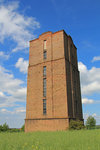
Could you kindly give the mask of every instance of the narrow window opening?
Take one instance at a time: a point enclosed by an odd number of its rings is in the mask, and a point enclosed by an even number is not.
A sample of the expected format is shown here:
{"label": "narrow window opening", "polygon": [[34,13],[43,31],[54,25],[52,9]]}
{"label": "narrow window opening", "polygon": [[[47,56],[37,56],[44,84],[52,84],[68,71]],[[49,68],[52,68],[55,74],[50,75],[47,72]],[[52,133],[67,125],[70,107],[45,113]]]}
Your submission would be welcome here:
{"label": "narrow window opening", "polygon": [[46,59],[47,59],[47,51],[44,51],[43,54],[43,58]]}
{"label": "narrow window opening", "polygon": [[44,50],[48,49],[47,48],[47,42],[48,41],[44,40]]}
{"label": "narrow window opening", "polygon": [[43,97],[46,97],[46,78],[43,78]]}
{"label": "narrow window opening", "polygon": [[44,66],[43,69],[43,75],[45,78],[46,74],[46,66]]}
{"label": "narrow window opening", "polygon": [[46,115],[46,99],[43,99],[43,115]]}

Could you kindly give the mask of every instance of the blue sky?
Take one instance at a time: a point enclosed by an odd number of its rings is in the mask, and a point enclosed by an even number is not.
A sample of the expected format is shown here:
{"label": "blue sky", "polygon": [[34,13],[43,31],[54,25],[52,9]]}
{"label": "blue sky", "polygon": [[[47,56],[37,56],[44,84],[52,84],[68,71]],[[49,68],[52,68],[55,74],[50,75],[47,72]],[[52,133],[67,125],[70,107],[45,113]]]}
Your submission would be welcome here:
{"label": "blue sky", "polygon": [[81,81],[81,86],[83,109],[84,119],[86,120],[89,115],[94,116],[98,124],[100,124],[100,110],[99,112],[100,104],[100,1],[98,0],[69,0],[33,0],[28,1],[24,0],[16,1],[10,0],[0,0],[0,124],[7,122],[10,127],[20,127],[23,125],[25,116],[26,97],[27,79],[27,71],[29,55],[29,41],[37,37],[44,32],[49,31],[56,32],[56,31],[64,29],[67,34],[71,35],[74,42],[77,48],[79,66]]}

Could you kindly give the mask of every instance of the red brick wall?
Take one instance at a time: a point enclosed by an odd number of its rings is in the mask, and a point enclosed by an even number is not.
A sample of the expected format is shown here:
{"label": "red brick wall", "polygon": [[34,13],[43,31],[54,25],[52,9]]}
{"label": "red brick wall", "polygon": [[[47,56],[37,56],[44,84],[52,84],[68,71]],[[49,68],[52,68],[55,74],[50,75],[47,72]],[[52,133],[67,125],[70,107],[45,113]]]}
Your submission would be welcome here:
{"label": "red brick wall", "polygon": [[25,127],[25,132],[40,131],[53,131],[64,130],[68,129],[69,120],[67,119],[47,119],[43,120],[26,120]]}
{"label": "red brick wall", "polygon": [[[71,38],[64,33],[64,31],[60,31],[55,33],[49,32],[47,32],[39,36],[39,38],[34,40],[30,42],[29,63],[28,73],[27,88],[27,97],[26,114],[25,129],[28,133],[28,131],[45,130],[64,130],[68,128],[69,124],[69,118],[77,117],[75,109],[76,107],[74,102],[75,98],[72,93],[74,83],[73,79],[74,75],[72,74],[73,66],[72,68],[72,64],[75,60],[75,65],[77,69],[77,58],[76,49],[72,42]],[[43,116],[43,66],[47,66],[46,67],[47,93],[46,100],[47,98],[47,114]],[[45,61],[43,58],[43,46],[44,40],[47,40],[47,58]],[[82,115],[81,106],[81,99],[80,94],[78,98],[79,100],[79,109],[78,113],[81,118]],[[77,92],[80,92],[80,85],[79,80],[77,80]],[[73,46],[73,50],[70,49],[70,44],[72,44]],[[76,71],[76,75],[77,79],[78,79],[78,74]]]}

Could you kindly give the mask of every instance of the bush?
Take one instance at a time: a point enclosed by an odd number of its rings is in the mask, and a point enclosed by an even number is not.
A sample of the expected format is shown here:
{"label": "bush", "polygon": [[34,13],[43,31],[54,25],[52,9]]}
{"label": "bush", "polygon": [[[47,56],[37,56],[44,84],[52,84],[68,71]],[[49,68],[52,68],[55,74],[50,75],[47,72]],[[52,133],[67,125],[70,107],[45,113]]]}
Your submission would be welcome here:
{"label": "bush", "polygon": [[0,127],[0,133],[3,129],[2,125],[1,124]]}
{"label": "bush", "polygon": [[12,128],[11,129],[10,127],[9,132],[20,132],[20,129]]}
{"label": "bush", "polygon": [[96,125],[95,129],[96,127],[96,129],[100,129],[100,125]]}
{"label": "bush", "polygon": [[95,117],[89,116],[86,122],[86,127],[87,129],[91,129],[95,128],[96,124],[96,120],[93,118]]}
{"label": "bush", "polygon": [[77,120],[71,120],[69,125],[69,129],[77,130],[84,129],[84,126],[83,121]]}
{"label": "bush", "polygon": [[24,131],[25,129],[25,124],[21,127],[21,131]]}

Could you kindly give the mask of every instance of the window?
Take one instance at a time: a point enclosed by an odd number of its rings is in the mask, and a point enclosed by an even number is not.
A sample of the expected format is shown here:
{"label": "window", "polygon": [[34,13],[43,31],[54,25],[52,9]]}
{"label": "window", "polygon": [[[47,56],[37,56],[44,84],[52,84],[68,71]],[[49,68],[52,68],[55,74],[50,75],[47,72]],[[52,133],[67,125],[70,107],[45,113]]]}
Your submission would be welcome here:
{"label": "window", "polygon": [[43,115],[46,115],[46,99],[43,99]]}
{"label": "window", "polygon": [[48,41],[44,40],[44,50],[47,49],[47,42]]}
{"label": "window", "polygon": [[47,59],[47,50],[46,52],[47,46],[47,41],[45,39],[44,41],[43,50],[44,48],[43,57],[45,59]]}
{"label": "window", "polygon": [[47,51],[44,51],[43,54],[43,58],[46,59],[47,57]]}
{"label": "window", "polygon": [[43,76],[46,76],[46,66],[44,66],[43,69]]}
{"label": "window", "polygon": [[43,78],[43,97],[46,97],[46,78]]}

